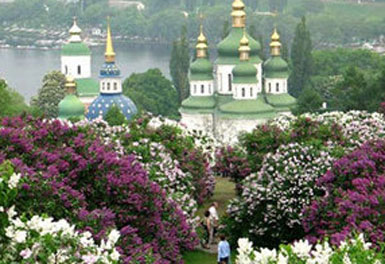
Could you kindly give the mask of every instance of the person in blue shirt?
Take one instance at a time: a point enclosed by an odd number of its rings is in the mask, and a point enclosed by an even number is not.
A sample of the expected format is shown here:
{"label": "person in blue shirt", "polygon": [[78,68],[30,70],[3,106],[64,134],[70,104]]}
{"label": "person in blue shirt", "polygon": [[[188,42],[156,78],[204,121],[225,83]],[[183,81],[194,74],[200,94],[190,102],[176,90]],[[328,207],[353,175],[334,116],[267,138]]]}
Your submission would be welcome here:
{"label": "person in blue shirt", "polygon": [[224,235],[221,235],[220,238],[221,240],[218,245],[218,263],[221,264],[229,264],[230,262],[230,246],[226,239]]}

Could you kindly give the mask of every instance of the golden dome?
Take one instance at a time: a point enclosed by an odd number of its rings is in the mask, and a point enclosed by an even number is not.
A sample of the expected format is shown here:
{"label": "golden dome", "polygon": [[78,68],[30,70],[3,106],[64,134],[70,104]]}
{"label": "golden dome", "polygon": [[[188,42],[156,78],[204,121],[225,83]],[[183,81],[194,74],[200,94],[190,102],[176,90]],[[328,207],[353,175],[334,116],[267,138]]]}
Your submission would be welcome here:
{"label": "golden dome", "polygon": [[231,15],[233,19],[233,27],[245,27],[246,13],[244,10],[245,9],[245,5],[242,0],[234,0],[233,4],[232,5],[232,11]]}
{"label": "golden dome", "polygon": [[249,46],[249,39],[248,39],[246,34],[246,30],[244,28],[243,32],[243,36],[241,40],[240,41],[240,46],[238,50],[240,54],[240,59],[241,61],[245,61],[249,60],[249,54],[251,50]]}
{"label": "golden dome", "polygon": [[233,10],[243,10],[245,7],[245,5],[242,0],[234,0],[233,4],[232,5]]}
{"label": "golden dome", "polygon": [[68,87],[72,87],[76,86],[75,79],[71,76],[69,74],[66,78],[66,82],[65,86]]}
{"label": "golden dome", "polygon": [[270,46],[271,50],[271,55],[275,56],[279,56],[280,54],[280,49],[282,45],[280,42],[280,37],[278,33],[276,28],[274,28],[273,35],[272,33]]}
{"label": "golden dome", "polygon": [[200,28],[200,33],[197,40],[197,46],[196,44],[197,53],[197,57],[200,58],[205,58],[207,57],[207,53],[206,52],[208,48],[207,42],[207,38],[205,36],[203,32],[203,26],[201,23]]}
{"label": "golden dome", "polygon": [[112,39],[110,25],[110,21],[108,17],[107,34],[106,49],[105,54],[105,58],[106,62],[114,62],[115,60],[115,54]]}

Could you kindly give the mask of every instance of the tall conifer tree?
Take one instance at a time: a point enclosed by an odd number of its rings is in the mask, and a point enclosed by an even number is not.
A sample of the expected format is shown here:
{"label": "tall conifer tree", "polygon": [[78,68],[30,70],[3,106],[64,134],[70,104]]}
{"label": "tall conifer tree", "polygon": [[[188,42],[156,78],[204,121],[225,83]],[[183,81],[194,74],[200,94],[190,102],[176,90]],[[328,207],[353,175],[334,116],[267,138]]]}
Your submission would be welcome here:
{"label": "tall conifer tree", "polygon": [[190,64],[190,58],[188,42],[187,37],[187,31],[186,26],[183,26],[181,35],[180,39],[174,42],[170,61],[170,72],[174,86],[177,92],[178,96],[179,103],[180,103],[189,96],[189,84],[188,75]]}
{"label": "tall conifer tree", "polygon": [[293,96],[298,97],[301,93],[305,85],[308,81],[312,73],[313,64],[312,53],[312,44],[311,40],[310,33],[306,26],[306,20],[304,16],[298,25],[297,25],[291,51],[291,55],[292,69],[291,75],[289,79],[289,91]]}

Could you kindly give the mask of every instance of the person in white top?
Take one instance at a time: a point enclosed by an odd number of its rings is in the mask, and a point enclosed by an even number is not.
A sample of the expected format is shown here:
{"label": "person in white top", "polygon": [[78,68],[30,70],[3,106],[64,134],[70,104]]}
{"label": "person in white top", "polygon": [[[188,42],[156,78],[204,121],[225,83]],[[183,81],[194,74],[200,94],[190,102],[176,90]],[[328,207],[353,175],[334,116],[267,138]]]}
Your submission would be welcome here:
{"label": "person in white top", "polygon": [[214,243],[215,235],[219,223],[219,219],[217,211],[218,205],[218,203],[214,201],[208,210],[210,214],[210,221],[212,225],[212,228],[210,229],[209,244],[213,244]]}

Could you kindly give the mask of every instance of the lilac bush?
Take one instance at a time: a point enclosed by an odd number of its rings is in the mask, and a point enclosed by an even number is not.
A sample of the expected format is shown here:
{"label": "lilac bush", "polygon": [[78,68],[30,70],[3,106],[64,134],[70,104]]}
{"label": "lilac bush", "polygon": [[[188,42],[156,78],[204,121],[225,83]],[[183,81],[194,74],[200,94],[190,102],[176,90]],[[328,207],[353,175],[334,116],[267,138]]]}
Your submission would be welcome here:
{"label": "lilac bush", "polygon": [[153,252],[155,263],[181,263],[181,251],[194,248],[197,242],[196,235],[187,221],[185,214],[176,203],[168,198],[166,192],[156,183],[150,180],[149,176],[135,155],[117,152],[118,144],[114,142],[107,143],[89,127],[70,125],[56,120],[50,121],[28,118],[5,118],[0,129],[0,162],[10,159],[27,182],[23,187],[26,191],[19,194],[16,205],[19,210],[28,214],[47,214],[56,219],[65,219],[74,224],[81,231],[89,231],[97,242],[103,239],[110,228],[116,228],[121,232],[118,248],[125,263],[145,263],[145,257],[148,252]]}
{"label": "lilac bush", "polygon": [[331,238],[331,243],[337,244],[349,237],[355,232],[362,232],[367,236],[370,242],[377,245],[381,242],[385,241],[385,226],[384,222],[385,208],[384,204],[385,196],[385,140],[379,140],[366,143],[360,148],[335,162],[331,170],[318,180],[317,185],[326,188],[326,194],[322,197],[313,201],[310,206],[305,209],[304,229],[309,233],[308,239],[313,242],[326,236]]}

